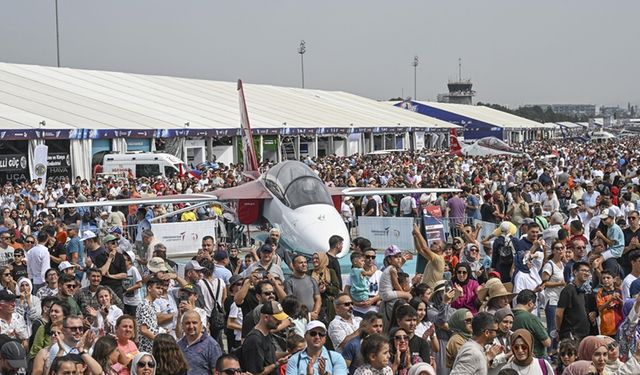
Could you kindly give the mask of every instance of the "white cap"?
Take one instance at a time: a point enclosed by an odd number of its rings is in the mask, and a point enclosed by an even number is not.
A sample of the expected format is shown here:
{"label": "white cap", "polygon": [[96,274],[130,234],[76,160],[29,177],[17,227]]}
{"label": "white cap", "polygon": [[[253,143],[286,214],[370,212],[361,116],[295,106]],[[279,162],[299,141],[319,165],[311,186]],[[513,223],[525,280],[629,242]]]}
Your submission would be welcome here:
{"label": "white cap", "polygon": [[74,267],[71,263],[67,261],[64,261],[59,264],[59,269],[60,271],[64,271],[69,268],[73,268]]}
{"label": "white cap", "polygon": [[599,215],[601,219],[605,219],[609,217],[615,217],[614,211],[609,209],[606,209],[602,210],[600,215]]}
{"label": "white cap", "polygon": [[327,329],[326,328],[325,324],[320,321],[316,320],[312,320],[314,321],[309,322],[306,326],[305,332],[308,332],[316,328],[321,328],[326,332]]}
{"label": "white cap", "polygon": [[576,203],[571,203],[568,208],[568,209],[572,210],[570,209],[574,209],[578,208],[578,205]]}
{"label": "white cap", "polygon": [[97,237],[95,233],[93,231],[87,230],[83,232],[81,237],[81,241],[87,240],[88,239],[95,238]]}

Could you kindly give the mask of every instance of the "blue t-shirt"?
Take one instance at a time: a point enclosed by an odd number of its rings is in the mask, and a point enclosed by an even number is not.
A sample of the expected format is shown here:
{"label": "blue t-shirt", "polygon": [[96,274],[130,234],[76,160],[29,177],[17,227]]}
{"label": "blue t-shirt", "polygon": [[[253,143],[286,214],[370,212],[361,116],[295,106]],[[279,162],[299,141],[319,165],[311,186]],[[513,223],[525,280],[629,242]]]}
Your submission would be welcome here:
{"label": "blue t-shirt", "polygon": [[369,297],[369,283],[368,279],[362,275],[363,269],[361,268],[352,268],[350,273],[351,283],[350,292],[352,299],[359,302],[366,301]]}

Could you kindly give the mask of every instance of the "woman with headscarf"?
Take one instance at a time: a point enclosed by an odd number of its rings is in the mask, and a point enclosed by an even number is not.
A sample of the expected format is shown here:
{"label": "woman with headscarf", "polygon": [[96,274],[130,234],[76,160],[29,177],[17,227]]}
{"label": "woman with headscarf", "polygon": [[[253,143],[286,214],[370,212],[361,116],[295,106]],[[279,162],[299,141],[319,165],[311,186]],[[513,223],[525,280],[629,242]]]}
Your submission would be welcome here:
{"label": "woman with headscarf", "polygon": [[145,352],[140,352],[136,354],[131,362],[131,375],[155,375],[156,369],[156,363],[155,359],[151,353]]}
{"label": "woman with headscarf", "polygon": [[17,283],[15,291],[17,296],[21,296],[16,301],[16,305],[15,312],[19,314],[24,318],[28,331],[30,337],[32,333],[31,329],[33,324],[42,314],[41,301],[38,297],[32,294],[33,289],[31,280],[25,277],[21,277]]}
{"label": "woman with headscarf", "polygon": [[471,339],[472,335],[472,326],[473,314],[466,308],[457,309],[449,319],[448,323],[450,331],[453,333],[446,345],[446,368],[451,369],[459,350],[465,342]]}
{"label": "woman with headscarf", "polygon": [[562,375],[586,375],[589,373],[589,369],[591,366],[591,361],[586,361],[580,360],[574,362],[567,367],[561,374]]}
{"label": "woman with headscarf", "polygon": [[580,360],[591,361],[591,366],[589,367],[589,371],[599,375],[607,375],[611,373],[605,369],[607,362],[609,348],[609,341],[603,336],[586,336],[580,343],[578,349],[578,357]]}
{"label": "woman with headscarf", "polygon": [[469,277],[476,280],[480,283],[485,282],[487,278],[485,274],[485,265],[480,252],[480,246],[476,243],[471,243],[466,246],[461,254],[460,259],[460,263],[467,263],[471,270]]}
{"label": "woman with headscarf", "polygon": [[476,314],[478,310],[476,306],[477,293],[480,286],[478,282],[471,278],[471,267],[466,262],[460,262],[455,267],[454,273],[451,280],[454,285],[458,285],[462,288],[463,294],[459,296],[456,300],[451,303],[451,306],[455,308],[465,308],[471,311],[472,314]]}
{"label": "woman with headscarf", "polygon": [[514,318],[513,312],[509,307],[505,307],[496,311],[494,315],[498,324],[498,328],[493,344],[502,346],[503,352],[495,357],[494,358],[490,365],[488,374],[491,375],[498,374],[503,365],[512,359],[511,347],[511,343],[510,339],[512,334],[511,328],[513,324]]}
{"label": "woman with headscarf", "polygon": [[434,285],[433,291],[430,296],[430,302],[427,308],[427,320],[434,323],[436,327],[436,335],[439,342],[439,350],[436,355],[436,366],[438,375],[444,375],[449,373],[446,367],[446,353],[445,348],[451,335],[449,327],[448,321],[455,311],[450,305],[455,293],[454,289],[447,291],[445,286],[449,283],[445,280],[441,280]]}
{"label": "woman with headscarf", "polygon": [[510,368],[516,370],[519,374],[538,375],[553,374],[553,368],[547,361],[541,358],[535,358],[533,355],[533,338],[530,332],[524,329],[517,329],[511,336],[511,346],[513,357],[512,361],[501,368],[505,369]]}
{"label": "woman with headscarf", "polygon": [[334,319],[335,315],[334,299],[340,292],[339,282],[336,274],[334,270],[328,267],[329,263],[328,256],[323,252],[317,252],[312,255],[313,268],[310,272],[311,277],[317,282],[321,297],[322,302],[321,309],[319,316],[319,320],[329,322]]}

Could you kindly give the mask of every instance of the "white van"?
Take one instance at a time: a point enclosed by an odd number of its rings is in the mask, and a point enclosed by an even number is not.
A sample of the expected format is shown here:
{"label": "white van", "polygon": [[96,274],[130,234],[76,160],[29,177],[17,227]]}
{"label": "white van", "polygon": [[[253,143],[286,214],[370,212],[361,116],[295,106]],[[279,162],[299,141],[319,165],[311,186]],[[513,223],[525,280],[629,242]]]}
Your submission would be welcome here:
{"label": "white van", "polygon": [[134,178],[163,176],[168,178],[187,173],[187,167],[185,163],[173,155],[164,153],[152,153],[130,152],[132,153],[112,154],[105,154],[103,161],[103,173],[123,174]]}

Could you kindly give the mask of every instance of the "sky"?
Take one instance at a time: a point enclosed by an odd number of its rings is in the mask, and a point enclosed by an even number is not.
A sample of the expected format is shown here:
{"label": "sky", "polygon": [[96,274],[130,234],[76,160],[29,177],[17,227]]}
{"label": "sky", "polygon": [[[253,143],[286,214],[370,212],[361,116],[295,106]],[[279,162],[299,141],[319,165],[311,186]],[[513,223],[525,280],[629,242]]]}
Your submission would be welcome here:
{"label": "sky", "polygon": [[[413,57],[418,56],[416,91],[418,100],[435,100],[438,93],[446,92],[446,81],[458,78],[458,59],[462,58],[462,77],[472,79],[477,94],[475,100],[517,107],[524,104],[553,104],[640,105],[640,52],[637,25],[640,2],[631,0],[503,1],[491,0],[477,1],[396,1],[362,0],[287,1],[103,0],[58,0],[58,12],[61,67],[116,71],[229,81],[301,87],[301,59],[297,51],[300,40],[305,40],[304,75],[306,88],[343,91],[379,100],[414,95]],[[1,0],[0,5],[0,62],[56,66],[55,0]]]}

